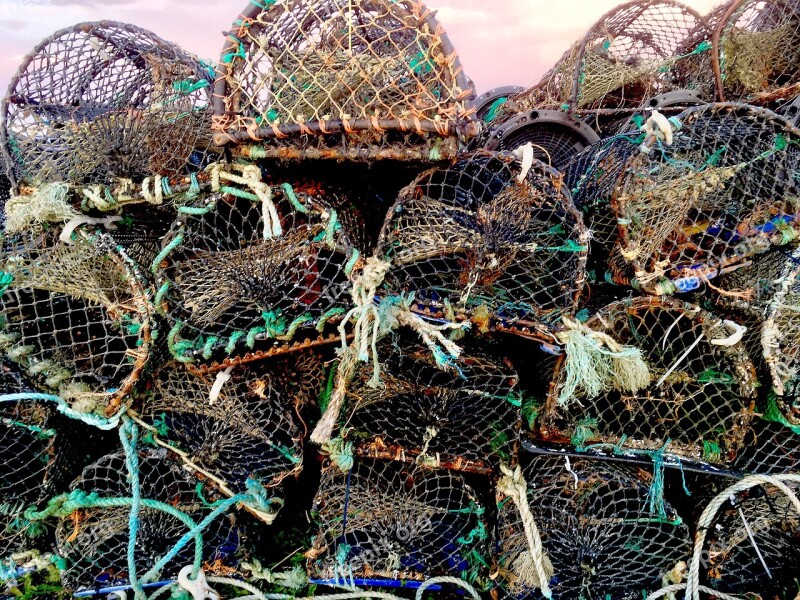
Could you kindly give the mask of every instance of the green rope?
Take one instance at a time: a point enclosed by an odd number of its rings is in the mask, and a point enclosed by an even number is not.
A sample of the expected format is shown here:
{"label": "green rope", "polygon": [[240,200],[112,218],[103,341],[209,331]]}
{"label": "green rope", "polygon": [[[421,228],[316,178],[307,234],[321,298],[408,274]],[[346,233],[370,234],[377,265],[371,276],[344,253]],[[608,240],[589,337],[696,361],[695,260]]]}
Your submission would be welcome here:
{"label": "green rope", "polygon": [[262,312],[262,317],[264,321],[264,328],[263,332],[267,333],[270,337],[275,338],[284,335],[287,331],[286,320],[279,309],[276,311],[266,311]]}
{"label": "green rope", "polygon": [[599,436],[598,425],[597,419],[590,418],[586,418],[576,423],[571,440],[571,444],[579,451],[586,449],[586,442]]}
{"label": "green rope", "polygon": [[184,237],[182,233],[180,233],[167,245],[161,251],[155,258],[151,266],[151,272],[155,274],[159,269],[162,262],[178,247],[183,243]]}
{"label": "green rope", "polygon": [[13,427],[18,427],[20,428],[36,434],[42,439],[50,438],[56,436],[57,433],[55,429],[46,429],[30,424],[18,421],[8,418],[2,418],[0,421],[6,425]]}
{"label": "green rope", "polygon": [[255,327],[247,332],[246,340],[246,344],[248,348],[253,349],[258,335],[268,333],[267,327]]}
{"label": "green rope", "polygon": [[0,395],[0,403],[7,402],[41,401],[46,402],[55,402],[57,411],[69,418],[74,419],[103,430],[110,430],[116,428],[120,419],[120,415],[109,418],[89,413],[84,413],[74,410],[63,398],[54,395],[37,393],[18,393],[14,394],[6,394]]}
{"label": "green rope", "polygon": [[714,462],[720,462],[722,455],[722,450],[720,446],[717,442],[709,441],[703,441],[703,459],[707,461]]}
{"label": "green rope", "polygon": [[284,183],[280,186],[283,190],[286,197],[294,208],[299,212],[304,214],[308,214],[308,209],[300,202],[295,193],[292,186],[288,183]]}
{"label": "green rope", "polygon": [[303,326],[314,322],[313,315],[306,313],[298,317],[290,324],[285,333],[276,337],[276,339],[284,341],[290,341],[294,336],[298,329]]}
{"label": "green rope", "polygon": [[330,369],[325,387],[320,391],[319,404],[321,413],[325,413],[334,388],[338,366],[338,362],[332,365]]}
{"label": "green rope", "polygon": [[205,360],[210,359],[213,353],[214,348],[218,342],[220,338],[213,336],[209,336],[205,341],[202,351],[202,355]]}
{"label": "green rope", "polygon": [[341,227],[338,221],[338,216],[336,210],[331,209],[329,218],[325,228],[325,241],[328,246],[332,248],[335,246],[335,232]]}
{"label": "green rope", "polygon": [[261,200],[256,194],[230,186],[221,186],[220,191],[238,198],[245,199],[254,202],[261,202]]}
{"label": "green rope", "polygon": [[244,337],[246,332],[242,331],[236,331],[232,333],[225,347],[225,353],[230,356],[234,351],[235,347],[241,338]]}
{"label": "green rope", "polygon": [[187,351],[190,351],[194,349],[193,344],[189,341],[177,339],[183,327],[183,322],[178,320],[167,335],[167,341],[169,350],[172,356],[177,360],[185,364],[193,362],[194,358],[186,356]]}
{"label": "green rope", "polygon": [[155,297],[154,303],[158,313],[165,314],[162,308],[161,308],[165,300],[165,298],[169,290],[170,286],[170,282],[165,282],[158,290]]}
{"label": "green rope", "polygon": [[349,278],[352,274],[354,268],[360,257],[360,253],[357,249],[353,249],[352,253],[350,258],[345,265],[344,269],[345,275]]}
{"label": "green rope", "polygon": [[146,595],[137,575],[137,567],[135,555],[136,543],[140,523],[139,518],[141,503],[141,491],[139,473],[139,459],[137,447],[138,429],[136,425],[132,420],[125,418],[119,432],[120,439],[125,455],[126,465],[131,488],[131,504],[129,518],[129,532],[127,554],[128,571],[130,584],[134,591],[136,599],[146,599]]}
{"label": "green rope", "polygon": [[322,332],[327,324],[331,319],[341,315],[347,314],[345,309],[338,307],[334,308],[330,309],[321,316],[318,321],[316,327],[316,331]]}
{"label": "green rope", "polygon": [[212,202],[202,207],[182,206],[177,209],[179,214],[184,214],[194,216],[202,216],[207,214],[215,208],[216,204]]}
{"label": "green rope", "polygon": [[348,442],[340,438],[333,438],[322,445],[322,453],[328,456],[331,460],[341,471],[346,473],[352,470],[354,466],[353,446],[352,442]]}

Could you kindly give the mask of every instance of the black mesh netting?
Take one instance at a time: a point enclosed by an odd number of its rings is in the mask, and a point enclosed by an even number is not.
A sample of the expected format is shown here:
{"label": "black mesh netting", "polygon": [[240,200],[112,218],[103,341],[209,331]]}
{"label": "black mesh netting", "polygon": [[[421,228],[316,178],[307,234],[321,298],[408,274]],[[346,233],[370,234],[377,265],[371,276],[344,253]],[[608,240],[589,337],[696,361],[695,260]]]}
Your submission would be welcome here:
{"label": "black mesh netting", "polygon": [[365,460],[356,460],[351,472],[345,473],[332,463],[326,463],[314,505],[319,531],[315,538],[308,567],[313,575],[322,579],[344,581],[349,578],[365,576],[392,579],[421,579],[438,575],[449,575],[471,580],[484,570],[487,532],[482,507],[473,491],[458,474],[444,470],[432,470],[399,462]]}
{"label": "black mesh netting", "polygon": [[[142,506],[138,518],[139,522],[135,558],[139,577],[145,575],[175,544],[189,529],[189,521],[198,522],[210,511],[204,503],[209,500],[198,494],[198,484],[179,463],[168,459],[166,450],[144,450],[139,453],[139,476],[142,498],[159,502],[161,506]],[[111,586],[128,583],[129,506],[79,509],[60,519],[56,530],[57,552],[67,561],[62,576],[64,585],[71,590]],[[237,564],[244,557],[243,532],[234,513],[217,517],[202,533],[202,558],[204,566],[212,571]],[[101,498],[131,498],[125,454],[109,454],[87,467],[70,488],[94,493]],[[197,546],[190,542],[156,574],[156,581],[176,577],[181,568],[193,563]],[[164,511],[163,504],[183,512],[183,520]]]}
{"label": "black mesh netting", "polygon": [[162,369],[153,386],[141,399],[140,415],[161,441],[176,449],[187,462],[187,469],[195,469],[210,480],[210,484],[229,494],[243,493],[254,483],[268,489],[275,488],[287,477],[300,471],[303,457],[301,436],[289,391],[277,375],[277,365],[258,364],[251,368],[242,367],[221,372],[216,376],[193,376],[181,365],[173,365]]}
{"label": "black mesh netting", "polygon": [[685,458],[715,462],[726,462],[734,459],[753,418],[758,385],[754,365],[738,337],[737,326],[685,302],[651,298],[639,298],[612,304],[587,321],[588,328],[610,335],[618,343],[639,349],[649,370],[648,383],[638,390],[624,389],[625,370],[617,371],[617,388],[578,389],[570,396],[571,364],[563,359],[556,368],[549,396],[539,416],[538,432],[546,440],[569,442],[580,448],[602,445],[652,452],[665,451]]}
{"label": "black mesh netting", "polygon": [[374,458],[408,458],[429,466],[446,466],[451,469],[484,472],[501,463],[516,462],[521,395],[515,370],[501,360],[482,353],[462,354],[455,369],[443,372],[425,347],[405,347],[401,350],[391,347],[381,355],[381,383],[377,386],[370,386],[373,371],[370,364],[358,368],[347,392],[344,409],[340,417],[340,430],[346,438],[356,444],[355,453]]}
{"label": "black mesh netting", "polygon": [[[522,473],[527,484],[527,504],[540,533],[553,598],[586,598],[591,597],[629,599],[641,598],[661,586],[663,576],[688,554],[690,547],[690,530],[672,507],[666,504],[661,513],[652,507],[649,492],[651,482],[638,469],[594,459],[528,455]],[[523,598],[538,597],[539,580],[536,573],[520,510],[517,503],[500,491],[498,495],[497,586],[504,597]]]}
{"label": "black mesh netting", "polygon": [[587,247],[587,232],[556,172],[535,160],[528,170],[510,155],[480,152],[464,157],[450,166],[426,172],[404,190],[388,216],[380,237],[378,254],[391,264],[382,289],[388,294],[414,293],[417,302],[440,314],[453,310],[484,318],[486,326],[491,318],[512,324],[522,319],[545,326],[557,323],[562,315],[574,312],[584,284]]}

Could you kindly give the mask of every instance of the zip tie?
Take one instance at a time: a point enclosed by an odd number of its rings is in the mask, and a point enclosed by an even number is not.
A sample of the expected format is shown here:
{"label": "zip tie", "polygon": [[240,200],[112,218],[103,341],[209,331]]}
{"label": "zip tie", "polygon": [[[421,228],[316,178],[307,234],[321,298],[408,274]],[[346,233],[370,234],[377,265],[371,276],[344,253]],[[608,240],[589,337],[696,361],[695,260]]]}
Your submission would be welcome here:
{"label": "zip tie", "polygon": [[724,326],[733,332],[728,338],[720,339],[715,339],[710,341],[711,344],[717,346],[731,347],[739,343],[748,329],[746,327],[729,320],[724,320],[723,322]]}
{"label": "zip tie", "polygon": [[517,182],[521,183],[525,181],[533,165],[534,155],[533,144],[529,142],[524,145],[516,149],[513,154],[522,164],[521,170],[517,178]]}
{"label": "zip tie", "polygon": [[231,373],[234,366],[230,366],[223,371],[217,374],[215,381],[210,391],[209,398],[209,404],[214,405],[221,393],[223,387],[231,378]]}
{"label": "zip tie", "polygon": [[88,224],[101,225],[108,229],[116,229],[115,223],[122,220],[122,216],[113,216],[101,218],[96,218],[81,216],[73,218],[65,224],[64,228],[59,236],[59,240],[64,243],[70,245],[74,245],[71,237],[75,230],[82,225]]}

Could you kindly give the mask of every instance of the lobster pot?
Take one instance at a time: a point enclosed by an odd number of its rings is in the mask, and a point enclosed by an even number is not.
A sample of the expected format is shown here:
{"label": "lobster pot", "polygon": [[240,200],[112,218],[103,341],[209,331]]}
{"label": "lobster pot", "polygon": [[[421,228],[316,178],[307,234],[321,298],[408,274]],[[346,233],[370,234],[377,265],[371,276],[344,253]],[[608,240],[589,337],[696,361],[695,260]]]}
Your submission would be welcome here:
{"label": "lobster pot", "polygon": [[[734,496],[721,507],[716,519],[709,529],[703,558],[707,559],[701,569],[701,581],[707,586],[725,593],[744,596],[749,594],[778,598],[792,598],[797,591],[797,562],[800,558],[800,516],[785,494],[770,485],[763,485]],[[788,484],[797,495],[798,484]]]}
{"label": "lobster pot", "polygon": [[[142,577],[169,551],[188,530],[189,518],[198,524],[209,511],[203,503],[203,487],[180,465],[168,459],[166,450],[145,449],[139,452],[139,475],[142,499],[162,503],[141,507],[134,557],[138,576]],[[56,550],[68,565],[61,571],[63,586],[73,591],[129,584],[127,553],[128,549],[130,504],[124,506],[80,509],[59,520],[56,531]],[[221,572],[236,566],[245,557],[241,530],[234,514],[228,513],[213,520],[202,533],[204,569]],[[125,455],[117,453],[107,455],[85,468],[82,474],[71,486],[72,490],[81,490],[87,494],[94,493],[101,498],[132,498]],[[150,582],[177,578],[179,570],[193,562],[196,546],[190,541]],[[183,520],[176,515],[175,510],[184,514]],[[205,501],[217,499],[210,495]]]}
{"label": "lobster pot", "polygon": [[160,371],[151,394],[144,395],[140,417],[154,429],[160,440],[182,452],[181,457],[187,460],[187,469],[199,468],[209,481],[209,485],[229,494],[244,493],[254,484],[268,490],[278,489],[282,480],[300,471],[302,467],[302,442],[287,391],[278,378],[273,375],[274,366],[265,363],[250,368],[242,367],[218,374],[216,388],[214,376],[193,376],[181,365],[172,364]]}
{"label": "lobster pot", "polygon": [[648,368],[648,384],[637,390],[627,381],[624,366],[612,364],[609,368],[615,373],[614,390],[608,386],[599,390],[580,386],[570,395],[569,379],[579,373],[569,373],[575,366],[567,359],[562,359],[556,369],[546,404],[539,416],[538,433],[544,440],[572,444],[580,448],[597,446],[651,452],[664,452],[681,458],[723,463],[733,460],[741,447],[755,408],[757,385],[753,364],[738,336],[735,323],[725,322],[692,304],[666,299],[639,298],[611,304],[585,323],[589,329],[609,336],[624,347],[638,349]]}
{"label": "lobster pot", "polygon": [[628,162],[625,175],[614,190],[613,203],[619,226],[619,253],[624,262],[614,270],[615,280],[655,293],[687,292],[697,289],[710,279],[744,264],[746,258],[787,243],[796,237],[796,213],[797,182],[785,174],[796,171],[800,155],[797,151],[795,130],[769,111],[740,105],[716,104],[688,110],[680,116],[681,128],[664,142],[651,136],[645,143],[651,150],[634,155]]}
{"label": "lobster pot", "polygon": [[480,354],[462,354],[458,361],[458,370],[442,371],[425,347],[412,347],[399,350],[385,347],[381,361],[381,385],[371,386],[372,366],[361,363],[349,387],[339,429],[356,443],[356,454],[377,458],[408,458],[422,464],[483,473],[490,472],[501,462],[516,462],[521,398],[516,372],[500,359]]}
{"label": "lobster pot", "polygon": [[262,193],[262,199],[250,192],[236,195],[221,192],[206,196],[182,207],[175,222],[163,241],[163,249],[153,266],[159,290],[157,309],[166,315],[170,328],[170,349],[174,357],[184,362],[239,355],[254,349],[257,341],[263,346],[282,341],[291,341],[301,331],[310,329],[315,339],[330,320],[345,313],[351,287],[346,273],[357,256],[335,208],[312,186],[292,186],[287,184]]}
{"label": "lobster pot", "polygon": [[476,319],[482,331],[491,325],[518,326],[536,335],[575,311],[584,286],[588,233],[557,173],[534,159],[529,170],[509,154],[478,152],[464,157],[449,166],[428,171],[403,191],[387,218],[379,240],[379,256],[390,265],[383,287],[384,294],[415,294],[416,303],[430,314],[464,313]]}
{"label": "lobster pot", "polygon": [[705,95],[713,89],[710,66],[711,33],[702,17],[691,8],[670,0],[636,0],[618,5],[600,18],[580,41],[576,42],[538,83],[528,90],[511,98],[501,112],[510,115],[543,108],[560,110],[562,106],[583,116],[592,115],[592,122],[602,126],[601,122],[610,119],[608,114],[593,114],[598,109],[616,113],[617,117],[630,114],[655,95],[686,88],[698,90]]}
{"label": "lobster pot", "polygon": [[787,259],[779,277],[774,282],[775,293],[767,312],[767,317],[762,334],[762,342],[772,381],[772,395],[769,401],[775,403],[787,425],[800,428],[800,350],[800,317],[797,313],[797,306],[800,301],[800,250],[795,250],[793,254]]}
{"label": "lobster pot", "polygon": [[201,166],[210,144],[210,96],[213,73],[193,56],[150,32],[129,24],[102,21],[80,24],[58,31],[43,40],[24,60],[13,78],[2,106],[3,122],[0,131],[4,155],[17,182],[36,186],[49,182],[68,182],[77,186],[88,184],[109,184],[118,178],[140,182],[148,176],[170,176],[195,170]]}
{"label": "lobster pot", "polygon": [[740,0],[730,4],[719,25],[714,48],[716,65],[722,75],[719,81],[720,96],[725,99],[751,102],[755,104],[772,104],[796,95],[796,85],[800,80],[796,66],[800,60],[800,7],[791,0]]}
{"label": "lobster pot", "polygon": [[326,463],[314,505],[319,531],[309,554],[308,571],[315,578],[339,582],[353,578],[401,580],[422,580],[436,576],[453,576],[472,581],[484,570],[487,531],[482,508],[472,490],[457,473],[437,471],[398,462],[381,462],[364,459],[356,461],[351,471],[345,473],[331,463]]}
{"label": "lobster pot", "polygon": [[[529,455],[524,462],[523,475],[527,483],[527,504],[542,540],[546,575],[553,573],[548,583],[555,599],[579,599],[589,590],[600,597],[621,598],[639,598],[660,588],[662,579],[690,550],[690,532],[674,509],[666,503],[657,511],[651,503],[649,493],[650,482],[644,479],[640,471],[625,465],[584,458],[567,460],[562,456]],[[498,491],[497,585],[505,597],[522,598],[539,598],[540,583],[517,502]]]}
{"label": "lobster pot", "polygon": [[422,3],[409,0],[280,0],[266,3],[250,3],[234,23],[223,48],[214,91],[214,126],[216,143],[245,144],[234,151],[250,157],[381,159],[435,161],[455,155],[459,138],[478,132],[471,105],[474,93],[451,43],[431,12]]}
{"label": "lobster pot", "polygon": [[19,365],[29,376],[38,391],[57,393],[81,412],[111,412],[123,401],[138,378],[148,358],[150,345],[150,325],[147,295],[138,269],[119,245],[106,233],[85,228],[76,229],[68,243],[59,239],[59,232],[50,227],[6,237],[3,241],[0,265],[2,281],[0,301],[0,348],[8,360]]}

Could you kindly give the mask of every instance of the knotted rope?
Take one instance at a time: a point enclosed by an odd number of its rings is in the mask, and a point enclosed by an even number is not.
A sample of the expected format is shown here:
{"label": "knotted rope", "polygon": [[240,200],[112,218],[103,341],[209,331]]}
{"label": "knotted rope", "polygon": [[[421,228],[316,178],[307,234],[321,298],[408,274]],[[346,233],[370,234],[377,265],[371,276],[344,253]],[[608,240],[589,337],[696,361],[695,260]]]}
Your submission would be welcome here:
{"label": "knotted rope", "polygon": [[555,336],[565,349],[564,379],[558,399],[559,404],[565,404],[580,391],[591,397],[597,396],[604,392],[612,389],[633,393],[648,386],[651,380],[650,370],[639,348],[624,346],[605,333],[594,330],[577,321],[564,317],[563,322],[565,329]]}
{"label": "knotted rope", "polygon": [[[247,165],[212,163],[206,169],[211,177],[211,187],[213,192],[221,192],[248,199],[260,201],[262,205],[262,218],[264,222],[263,235],[264,239],[276,238],[281,236],[283,232],[279,215],[272,198],[272,188],[262,181],[260,168],[255,165]],[[250,189],[250,193],[228,186],[226,182],[242,185]],[[241,175],[234,173],[233,169],[240,171]]]}
{"label": "knotted rope", "polygon": [[[445,336],[443,332],[468,328],[470,323],[446,323],[439,325],[431,324],[409,310],[414,297],[394,296],[385,298],[376,304],[377,292],[392,264],[375,257],[370,257],[366,262],[361,273],[353,282],[352,297],[355,306],[346,314],[339,327],[342,344],[340,349],[341,361],[337,370],[335,386],[327,408],[311,436],[311,442],[322,445],[330,440],[350,382],[359,363],[373,361],[373,374],[368,384],[371,388],[380,385],[380,367],[377,345],[380,340],[398,327],[405,326],[416,331],[433,354],[438,366],[447,368],[460,356],[461,350],[457,344]],[[352,345],[346,346],[346,326],[355,318]]]}
{"label": "knotted rope", "polygon": [[528,504],[527,491],[527,486],[519,466],[513,469],[505,465],[501,465],[502,477],[498,483],[497,489],[502,493],[511,498],[518,510],[523,526],[528,546],[530,558],[533,564],[533,574],[527,560],[522,560],[522,555],[515,562],[521,563],[520,576],[531,586],[540,589],[544,597],[548,599],[552,598],[552,592],[548,583],[555,573],[551,562],[544,550],[540,534],[535,520]]}

